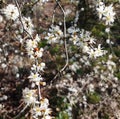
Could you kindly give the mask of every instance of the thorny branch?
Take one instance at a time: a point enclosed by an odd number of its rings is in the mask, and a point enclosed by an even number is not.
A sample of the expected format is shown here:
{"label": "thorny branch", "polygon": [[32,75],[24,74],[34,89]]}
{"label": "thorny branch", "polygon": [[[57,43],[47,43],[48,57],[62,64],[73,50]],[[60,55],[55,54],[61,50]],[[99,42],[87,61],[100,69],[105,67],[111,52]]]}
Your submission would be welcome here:
{"label": "thorny branch", "polygon": [[[66,63],[62,69],[56,74],[52,81],[52,82],[65,70],[68,65],[69,62],[68,51],[66,39],[66,15],[65,11],[58,0],[56,0],[56,3],[60,8],[63,14],[64,17],[63,21],[64,19],[63,23],[64,21],[64,44],[66,57]],[[56,7],[55,8],[53,14],[53,21],[54,19],[54,15]]]}

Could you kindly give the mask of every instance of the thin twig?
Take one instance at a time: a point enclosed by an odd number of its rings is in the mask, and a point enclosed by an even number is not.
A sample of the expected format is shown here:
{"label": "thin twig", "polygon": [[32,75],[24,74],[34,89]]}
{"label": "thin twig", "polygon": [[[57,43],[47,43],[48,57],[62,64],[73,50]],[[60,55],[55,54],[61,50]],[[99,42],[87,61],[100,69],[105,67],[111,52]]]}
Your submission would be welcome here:
{"label": "thin twig", "polygon": [[56,8],[58,7],[58,3],[56,1],[56,6],[55,4],[54,9],[52,17],[52,24],[54,24],[55,20],[55,16]]}
{"label": "thin twig", "polygon": [[66,16],[65,12],[60,3],[56,0],[58,3],[58,4],[62,11],[64,16],[64,32],[65,42],[64,46],[65,44],[65,48],[66,58],[66,63],[64,67],[59,71],[62,72],[63,72],[67,66],[68,64],[69,59],[68,56],[68,52],[66,38]]}
{"label": "thin twig", "polygon": [[19,114],[12,118],[15,119],[16,119],[27,109],[28,105],[28,103],[20,112]]}
{"label": "thin twig", "polygon": [[18,8],[19,16],[19,20],[20,20],[24,33],[25,31],[27,35],[33,40],[33,36],[32,38],[31,34],[29,34],[29,33],[24,27],[23,21],[22,20],[23,18],[21,12],[20,7],[17,0],[14,0],[15,3],[17,8]]}
{"label": "thin twig", "polygon": [[66,16],[65,12],[63,8],[58,0],[56,0],[56,2],[60,8],[63,13],[64,19],[64,44],[66,57],[66,63],[62,69],[56,74],[52,81],[53,83],[53,80],[57,78],[66,68],[67,67],[69,62],[68,51],[66,37]]}

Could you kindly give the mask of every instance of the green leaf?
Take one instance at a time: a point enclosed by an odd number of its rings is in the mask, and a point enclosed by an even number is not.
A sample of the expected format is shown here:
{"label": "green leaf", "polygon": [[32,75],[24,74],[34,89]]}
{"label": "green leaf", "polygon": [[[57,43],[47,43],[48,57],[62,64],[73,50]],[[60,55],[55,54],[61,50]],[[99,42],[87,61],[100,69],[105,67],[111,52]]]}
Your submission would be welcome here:
{"label": "green leaf", "polygon": [[119,71],[116,75],[116,76],[120,81],[120,73]]}
{"label": "green leaf", "polygon": [[67,112],[64,111],[59,113],[58,117],[55,118],[57,119],[69,119],[69,117]]}
{"label": "green leaf", "polygon": [[39,47],[45,47],[47,45],[47,41],[46,40],[42,40],[39,44]]}
{"label": "green leaf", "polygon": [[87,99],[88,97],[88,102],[94,104],[99,103],[101,99],[99,94],[95,92],[93,93],[88,94]]}

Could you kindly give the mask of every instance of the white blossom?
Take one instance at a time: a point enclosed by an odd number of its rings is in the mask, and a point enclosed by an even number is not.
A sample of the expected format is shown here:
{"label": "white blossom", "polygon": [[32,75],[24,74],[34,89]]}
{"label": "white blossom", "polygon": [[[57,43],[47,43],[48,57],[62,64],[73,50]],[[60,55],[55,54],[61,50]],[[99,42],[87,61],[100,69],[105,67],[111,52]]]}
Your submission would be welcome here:
{"label": "white blossom", "polygon": [[104,13],[105,6],[103,2],[100,2],[99,5],[100,6],[96,8],[97,11],[99,15],[99,19],[101,19]]}
{"label": "white blossom", "polygon": [[35,52],[35,55],[37,58],[41,58],[43,54],[43,48],[40,48],[39,50]]}
{"label": "white blossom", "polygon": [[37,72],[35,73],[31,72],[30,76],[27,78],[30,78],[30,81],[36,82],[37,83],[41,81],[42,79],[42,78]]}
{"label": "white blossom", "polygon": [[89,57],[92,58],[96,58],[104,55],[105,53],[105,51],[101,49],[101,43],[100,45],[99,43],[98,48],[91,48],[89,52],[88,50]]}
{"label": "white blossom", "polygon": [[113,4],[112,4],[108,6],[104,6],[106,5],[102,2],[100,2],[96,9],[98,13],[99,17],[99,19],[100,19],[104,20],[106,25],[112,25],[114,22],[115,18],[115,14],[116,14],[113,9]]}
{"label": "white blossom", "polygon": [[53,24],[49,30],[49,32],[45,38],[47,41],[48,39],[48,42],[49,44],[54,43],[58,43],[61,37],[63,37],[63,33],[59,26],[53,26]]}
{"label": "white blossom", "polygon": [[30,35],[33,34],[33,30],[34,26],[33,27],[32,21],[30,17],[26,18],[27,17],[23,17],[22,20],[22,21],[24,28]]}
{"label": "white blossom", "polygon": [[39,43],[41,39],[40,38],[37,33],[34,40]]}
{"label": "white blossom", "polygon": [[49,41],[47,41],[49,44],[54,43],[58,43],[57,37],[53,36],[55,35],[51,33],[47,33],[49,34],[44,38]]}
{"label": "white blossom", "polygon": [[46,63],[42,62],[37,65],[33,64],[34,65],[30,68],[34,71],[43,71],[44,67],[45,69],[45,64]]}
{"label": "white blossom", "polygon": [[14,20],[15,20],[19,17],[19,13],[18,9],[15,5],[11,4],[7,5],[9,6],[5,6],[7,7],[2,10],[8,20],[11,20],[9,19]]}
{"label": "white blossom", "polygon": [[68,40],[73,41],[73,44],[76,45],[77,45],[80,40],[81,39],[77,36],[79,35],[74,34],[70,36],[72,37]]}
{"label": "white blossom", "polygon": [[92,84],[89,85],[89,90],[90,92],[94,92],[94,85]]}
{"label": "white blossom", "polygon": [[25,103],[29,105],[31,104],[35,104],[36,102],[36,97],[35,90],[30,90],[29,88],[25,88],[23,91],[23,98]]}
{"label": "white blossom", "polygon": [[76,72],[79,68],[78,62],[74,62],[73,64],[68,67],[73,71]]}
{"label": "white blossom", "polygon": [[3,18],[0,14],[0,24],[3,20]]}
{"label": "white blossom", "polygon": [[37,47],[37,43],[36,40],[34,40],[28,39],[26,42],[26,48],[27,50],[32,49],[32,50]]}
{"label": "white blossom", "polygon": [[32,114],[33,118],[38,119],[38,117],[42,116],[42,112],[40,106],[34,106],[32,110]]}

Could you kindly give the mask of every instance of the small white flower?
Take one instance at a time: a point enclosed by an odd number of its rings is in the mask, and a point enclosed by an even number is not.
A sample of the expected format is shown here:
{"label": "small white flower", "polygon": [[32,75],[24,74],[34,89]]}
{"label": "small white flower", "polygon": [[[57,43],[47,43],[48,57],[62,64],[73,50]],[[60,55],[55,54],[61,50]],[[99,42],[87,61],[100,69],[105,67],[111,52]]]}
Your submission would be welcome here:
{"label": "small white flower", "polygon": [[101,19],[104,13],[105,6],[103,2],[102,1],[98,8],[96,8],[97,11],[99,15],[99,19]]}
{"label": "small white flower", "polygon": [[0,24],[3,20],[3,18],[0,14]]}
{"label": "small white flower", "polygon": [[3,95],[3,100],[7,100],[8,98],[8,96],[7,95]]}
{"label": "small white flower", "polygon": [[101,43],[100,45],[99,43],[98,48],[95,48],[95,57],[98,57],[104,55],[104,52],[101,47]]}
{"label": "small white flower", "polygon": [[106,63],[107,66],[110,71],[114,72],[114,69],[116,69],[116,64],[112,61],[110,60],[109,59]]}
{"label": "small white flower", "polygon": [[41,49],[37,51],[36,50],[35,55],[37,58],[41,58],[43,54],[43,50],[44,52],[43,48],[39,48]]}
{"label": "small white flower", "polygon": [[84,11],[86,9],[82,8],[81,7],[81,11]]}
{"label": "small white flower", "polygon": [[32,114],[33,118],[38,119],[38,117],[42,116],[42,112],[40,106],[34,106],[32,110]]}
{"label": "small white flower", "polygon": [[30,68],[34,71],[43,71],[43,70],[45,67],[45,63],[41,62],[41,63],[37,65],[33,64],[34,65]]}
{"label": "small white flower", "polygon": [[23,25],[25,30],[30,34],[34,33],[33,32],[33,30],[34,26],[33,26],[31,18],[29,16],[28,18],[24,17],[22,20]]}
{"label": "small white flower", "polygon": [[84,102],[85,101],[87,101],[87,99],[85,95],[83,97]]}
{"label": "small white flower", "polygon": [[37,72],[35,73],[31,72],[30,76],[27,78],[30,78],[30,81],[36,82],[36,83],[41,81],[42,79],[42,78]]}
{"label": "small white flower", "polygon": [[106,25],[112,25],[114,22],[115,18],[115,14],[116,14],[113,10],[113,4],[109,5],[110,6],[105,6],[103,2],[99,2],[103,4],[99,4],[97,8],[96,9],[99,15],[99,19],[100,19],[104,20]]}
{"label": "small white flower", "polygon": [[79,68],[78,62],[74,62],[73,64],[68,67],[73,71],[76,72]]}
{"label": "small white flower", "polygon": [[93,50],[93,48],[89,50],[91,51],[88,51],[89,57],[92,58],[96,58],[104,55],[105,53],[105,51],[101,49],[101,43],[100,45],[99,43],[98,48],[94,48]]}
{"label": "small white flower", "polygon": [[51,115],[51,110],[52,109],[48,108],[49,102],[47,98],[42,98],[40,101],[40,105],[34,106],[32,110],[32,112],[33,118],[38,119],[40,117],[44,117],[41,119],[49,119],[50,118],[51,119],[49,115],[50,113]]}
{"label": "small white flower", "polygon": [[65,14],[66,16],[70,15],[72,11],[70,9],[66,9]]}
{"label": "small white flower", "polygon": [[39,71],[43,71],[43,70],[45,67],[45,63],[41,62],[37,67]]}
{"label": "small white flower", "polygon": [[84,49],[82,49],[84,53],[86,53],[90,51],[90,48],[86,45],[84,43],[83,48]]}
{"label": "small white flower", "polygon": [[2,63],[1,66],[3,69],[7,67],[8,66],[4,63]]}
{"label": "small white flower", "polygon": [[1,53],[3,51],[1,47],[0,50]]}
{"label": "small white flower", "polygon": [[42,118],[43,119],[52,119],[54,118],[49,115],[47,115]]}
{"label": "small white flower", "polygon": [[4,107],[4,105],[2,104],[0,104],[0,109],[1,111]]}
{"label": "small white flower", "polygon": [[51,26],[51,27],[50,31],[56,35],[54,36],[62,37],[63,35],[63,33],[59,26]]}
{"label": "small white flower", "polygon": [[37,47],[37,43],[36,40],[34,40],[28,39],[26,42],[26,49],[29,50],[27,49],[32,49],[32,50]]}
{"label": "small white flower", "polygon": [[110,42],[110,39],[107,39],[106,42],[108,44],[110,44],[111,40]]}
{"label": "small white flower", "polygon": [[102,92],[105,92],[106,89],[103,87],[101,89]]}
{"label": "small white flower", "polygon": [[27,51],[28,57],[29,55],[31,59],[32,59],[36,58],[34,57],[34,53],[33,50],[28,49],[30,50]]}
{"label": "small white flower", "polygon": [[49,33],[47,34],[49,35],[44,38],[47,39],[49,44],[54,43],[58,43],[57,37],[54,36],[54,34]]}
{"label": "small white flower", "polygon": [[11,20],[9,19],[14,20],[15,20],[19,17],[19,13],[18,9],[15,5],[11,4],[7,5],[9,6],[5,6],[7,7],[3,9],[3,12],[8,20]]}
{"label": "small white flower", "polygon": [[46,39],[47,39],[49,44],[54,43],[58,43],[61,37],[63,37],[63,33],[59,26],[53,26],[53,24],[49,30],[49,32],[45,38]]}
{"label": "small white flower", "polygon": [[68,31],[67,29],[68,33],[73,34],[78,33],[80,31],[79,28],[75,28],[74,26],[69,28],[68,27]]}
{"label": "small white flower", "polygon": [[80,40],[81,39],[77,36],[79,35],[71,35],[71,38],[68,40],[73,41],[73,44],[76,45],[77,45]]}
{"label": "small white flower", "polygon": [[49,104],[49,100],[47,98],[42,98],[44,99],[41,99],[40,103],[41,105],[42,110],[43,109],[47,109]]}
{"label": "small white flower", "polygon": [[105,32],[108,33],[110,32],[110,28],[109,27],[105,29]]}
{"label": "small white flower", "polygon": [[39,38],[38,34],[37,34],[34,40],[39,43],[40,42],[40,38]]}
{"label": "small white flower", "polygon": [[105,24],[108,25],[112,25],[112,24],[114,21],[115,17],[115,13],[108,13],[110,14],[106,15],[106,17],[103,17],[103,20],[105,20]]}
{"label": "small white flower", "polygon": [[89,42],[91,44],[96,44],[95,40],[97,40],[92,37],[90,37]]}
{"label": "small white flower", "polygon": [[90,58],[96,58],[95,51],[92,49],[91,49],[86,53],[88,53]]}
{"label": "small white flower", "polygon": [[44,114],[44,115],[49,116],[50,113],[51,115],[51,109],[50,108],[46,108]]}
{"label": "small white flower", "polygon": [[37,95],[35,94],[35,90],[30,90],[29,88],[25,88],[23,91],[23,98],[25,103],[29,105],[31,104],[35,104],[36,103],[36,99]]}
{"label": "small white flower", "polygon": [[89,85],[89,90],[90,92],[94,92],[94,85],[92,84]]}

